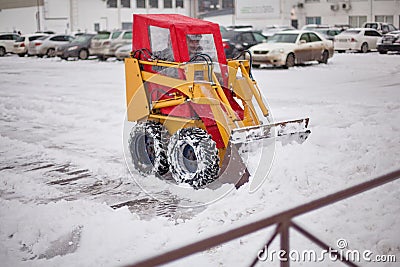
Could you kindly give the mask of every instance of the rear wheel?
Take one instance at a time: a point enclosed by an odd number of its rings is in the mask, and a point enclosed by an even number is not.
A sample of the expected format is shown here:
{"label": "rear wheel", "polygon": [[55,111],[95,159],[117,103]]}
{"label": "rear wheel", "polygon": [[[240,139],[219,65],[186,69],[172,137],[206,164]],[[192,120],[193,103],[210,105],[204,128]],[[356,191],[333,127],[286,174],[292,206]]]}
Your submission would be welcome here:
{"label": "rear wheel", "polygon": [[361,52],[363,53],[367,53],[369,49],[368,44],[367,43],[363,43],[361,47]]}
{"label": "rear wheel", "polygon": [[288,54],[288,55],[286,59],[286,62],[284,66],[285,68],[289,68],[294,66],[295,64],[295,57],[293,53],[292,53]]}
{"label": "rear wheel", "polygon": [[83,60],[87,60],[89,56],[89,52],[85,49],[83,49],[79,51],[79,56],[78,54],[79,59]]}
{"label": "rear wheel", "polygon": [[192,186],[193,188],[198,189],[212,182],[217,178],[219,170],[219,164],[218,149],[216,148],[216,144],[208,133],[199,128],[184,128],[175,133],[171,138],[168,147],[168,154],[170,165],[170,170],[173,177],[178,183],[186,183]]}
{"label": "rear wheel", "polygon": [[6,51],[4,47],[0,47],[0,57],[3,57],[6,53]]}
{"label": "rear wheel", "polygon": [[379,54],[387,54],[388,51],[382,50],[381,51],[380,49]]}
{"label": "rear wheel", "polygon": [[128,143],[131,156],[134,167],[143,175],[153,174],[162,175],[166,174],[169,170],[166,152],[169,135],[165,128],[159,123],[151,121],[144,122],[138,123],[132,129]]}
{"label": "rear wheel", "polygon": [[260,68],[260,64],[253,64],[252,67],[255,68]]}
{"label": "rear wheel", "polygon": [[329,55],[328,51],[325,50],[322,54],[321,58],[318,62],[320,63],[327,64],[328,62]]}
{"label": "rear wheel", "polygon": [[55,49],[51,48],[50,47],[47,51],[46,55],[48,56],[46,57],[55,57],[56,53],[55,55]]}
{"label": "rear wheel", "polygon": [[19,53],[18,56],[20,57],[24,57],[25,55],[25,53]]}

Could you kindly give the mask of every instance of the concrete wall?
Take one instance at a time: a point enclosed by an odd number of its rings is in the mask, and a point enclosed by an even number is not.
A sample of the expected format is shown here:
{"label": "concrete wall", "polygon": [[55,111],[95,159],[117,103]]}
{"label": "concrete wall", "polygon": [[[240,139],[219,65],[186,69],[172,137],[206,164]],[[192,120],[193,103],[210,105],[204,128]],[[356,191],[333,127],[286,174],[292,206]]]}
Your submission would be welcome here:
{"label": "concrete wall", "polygon": [[[339,24],[349,24],[349,16],[367,16],[367,21],[375,21],[375,16],[380,15],[392,15],[394,20],[393,23],[397,28],[400,28],[400,23],[399,19],[400,13],[400,0],[322,0],[318,1],[292,0],[287,0],[285,1],[279,1],[281,6],[281,13],[279,18],[270,18],[266,16],[265,18],[245,19],[241,19],[234,15],[228,15],[221,18],[217,17],[208,17],[204,19],[218,22],[225,26],[233,25],[250,24],[259,29],[269,25],[277,24],[280,25],[290,25],[292,17],[298,19],[298,27],[300,28],[306,24],[306,17],[321,17],[321,23],[330,25]],[[345,2],[350,8],[343,9],[342,6]],[[337,5],[338,9],[334,10],[330,9],[332,5]],[[252,0],[246,0],[250,3]]]}
{"label": "concrete wall", "polygon": [[[58,33],[68,33],[80,31],[83,32],[94,32],[94,23],[99,23],[101,30],[121,28],[123,22],[132,22],[132,14],[177,13],[177,14],[190,15],[193,1],[189,0],[184,0],[184,8],[175,8],[175,0],[173,0],[173,8],[163,9],[163,0],[159,0],[159,8],[136,8],[136,0],[131,0],[131,8],[107,8],[107,1],[99,0],[44,0],[39,9],[41,30],[52,30]],[[9,32],[15,30],[24,33],[28,33],[37,31],[37,19],[36,21],[37,6],[32,7],[16,8],[8,8],[0,10],[0,32]]]}

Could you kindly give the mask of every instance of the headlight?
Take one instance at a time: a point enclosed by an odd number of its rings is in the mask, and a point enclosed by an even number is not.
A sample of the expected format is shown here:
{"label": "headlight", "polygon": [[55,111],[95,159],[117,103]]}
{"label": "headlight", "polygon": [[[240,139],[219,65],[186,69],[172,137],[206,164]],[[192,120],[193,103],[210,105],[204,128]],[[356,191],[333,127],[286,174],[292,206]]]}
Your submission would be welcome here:
{"label": "headlight", "polygon": [[274,54],[280,54],[284,53],[284,49],[280,48],[282,49],[275,49],[271,50],[271,52],[269,53]]}
{"label": "headlight", "polygon": [[78,49],[78,46],[71,46],[73,47],[69,47],[68,50],[68,51],[72,51]]}

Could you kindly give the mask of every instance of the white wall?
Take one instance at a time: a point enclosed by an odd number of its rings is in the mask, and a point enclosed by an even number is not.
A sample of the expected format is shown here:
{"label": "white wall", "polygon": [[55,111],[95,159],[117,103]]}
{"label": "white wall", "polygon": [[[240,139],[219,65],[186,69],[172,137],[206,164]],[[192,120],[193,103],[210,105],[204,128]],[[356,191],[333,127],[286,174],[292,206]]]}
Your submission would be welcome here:
{"label": "white wall", "polygon": [[0,11],[0,32],[11,32],[15,30],[24,33],[29,33],[37,31],[37,24],[36,15],[37,7],[27,7],[29,8],[8,9],[4,9]]}
{"label": "white wall", "polygon": [[[184,0],[184,8],[175,8],[175,1],[172,9],[163,9],[163,0],[159,0],[159,9],[152,8],[140,9],[136,9],[136,0],[131,0],[131,8],[107,8],[107,1],[95,0],[44,0],[45,6],[40,7],[41,23],[41,30],[52,30],[58,33],[67,33],[79,31],[84,32],[94,32],[94,23],[99,23],[102,30],[121,28],[123,22],[132,22],[132,17],[133,13],[141,14],[162,13],[174,13],[186,15],[190,15],[191,4],[195,2],[188,0]],[[24,33],[36,32],[37,28],[36,16],[37,8],[35,7],[26,8],[6,9],[0,11],[0,32],[9,32],[15,30]]]}

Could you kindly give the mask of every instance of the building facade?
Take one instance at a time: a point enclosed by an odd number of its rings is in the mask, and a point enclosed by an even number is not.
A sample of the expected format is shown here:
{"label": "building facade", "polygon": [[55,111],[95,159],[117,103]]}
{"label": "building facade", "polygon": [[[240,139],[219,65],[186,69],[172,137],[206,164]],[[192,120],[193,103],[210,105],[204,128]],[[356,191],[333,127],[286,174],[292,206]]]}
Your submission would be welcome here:
{"label": "building facade", "polygon": [[367,21],[389,22],[400,28],[400,0],[1,0],[0,5],[0,32],[20,31],[24,33],[39,31],[54,31],[59,33],[92,32],[100,30],[109,30],[118,28],[127,29],[132,26],[132,14],[176,13],[212,21],[225,26],[234,25],[253,25],[257,30],[272,25],[293,25],[299,28],[306,24],[345,24],[356,27]]}

